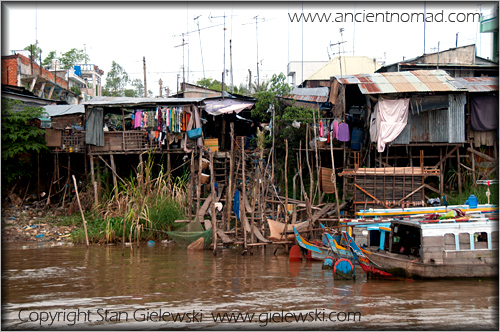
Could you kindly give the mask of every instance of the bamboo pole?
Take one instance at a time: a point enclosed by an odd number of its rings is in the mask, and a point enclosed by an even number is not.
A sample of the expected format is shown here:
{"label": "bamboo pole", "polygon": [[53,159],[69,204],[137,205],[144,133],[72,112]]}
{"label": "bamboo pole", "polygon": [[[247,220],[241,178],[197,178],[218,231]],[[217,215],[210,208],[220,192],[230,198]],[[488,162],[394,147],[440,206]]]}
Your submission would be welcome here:
{"label": "bamboo pole", "polygon": [[96,161],[97,172],[96,177],[97,175],[97,187],[98,197],[101,198],[101,185],[100,166],[100,162],[98,158]]}
{"label": "bamboo pole", "polygon": [[211,172],[210,180],[212,200],[212,231],[213,249],[213,253],[214,257],[216,255],[217,241],[217,221],[215,205],[215,201],[217,196],[215,190],[215,180],[214,169],[213,152],[211,149],[209,153],[210,161],[210,174]]}
{"label": "bamboo pole", "polygon": [[462,195],[462,181],[461,174],[460,157],[459,150],[457,147],[457,161],[458,179],[458,183],[459,195]]}
{"label": "bamboo pole", "polygon": [[77,200],[81,214],[83,222],[86,240],[87,249],[89,246],[89,242],[87,229],[86,222],[81,205],[79,197],[78,189],[76,179],[74,175],[72,175],[73,181],[75,187],[76,197],[77,195]]}
{"label": "bamboo pole", "polygon": [[[319,195],[320,182],[319,171],[319,163],[318,150],[317,145],[318,147],[318,142],[316,128],[316,121],[315,112],[313,109],[313,120],[314,124],[313,128],[314,136],[314,140],[315,144],[314,144],[316,164],[316,173],[315,173],[317,177],[317,186],[314,191],[314,196],[313,194],[312,202],[316,201],[315,200],[316,193],[317,191]],[[318,204],[321,204],[321,196],[318,201]],[[311,173],[311,176],[313,176],[313,173]]]}

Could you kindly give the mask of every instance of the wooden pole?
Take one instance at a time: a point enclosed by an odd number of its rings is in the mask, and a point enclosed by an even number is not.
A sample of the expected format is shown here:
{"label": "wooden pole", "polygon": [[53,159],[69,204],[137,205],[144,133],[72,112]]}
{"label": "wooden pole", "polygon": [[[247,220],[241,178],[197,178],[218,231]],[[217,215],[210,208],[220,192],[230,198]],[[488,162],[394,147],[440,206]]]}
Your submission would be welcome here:
{"label": "wooden pole", "polygon": [[333,139],[334,138],[330,137],[330,143],[331,141],[330,148],[332,163],[332,173],[331,178],[332,176],[332,182],[334,183],[335,189],[336,209],[337,216],[338,220],[338,223],[340,223],[340,211],[338,194],[338,190],[336,181],[335,164],[333,150]]}
{"label": "wooden pole", "polygon": [[87,249],[89,246],[89,242],[87,229],[86,222],[81,205],[79,197],[77,184],[76,179],[74,175],[72,175],[74,185],[77,198],[77,200],[81,214],[83,222],[86,240]]}
{"label": "wooden pole", "polygon": [[40,185],[41,187],[40,180],[40,153],[37,153],[37,166],[38,170],[37,185],[37,195],[39,201],[40,199]]}
{"label": "wooden pole", "polygon": [[138,180],[139,187],[143,195],[145,193],[144,176],[144,167],[142,153],[140,153],[139,156],[139,174],[140,172],[139,178],[139,182]]}
{"label": "wooden pole", "polygon": [[195,174],[194,159],[194,148],[191,153],[190,174],[190,186],[188,192],[188,219],[191,223],[192,219],[192,208],[193,194],[194,186],[195,182],[194,181]]}
{"label": "wooden pole", "polygon": [[288,170],[287,166],[288,160],[288,141],[289,140],[285,139],[286,146],[285,161],[285,196],[285,225],[286,225],[288,218]]}
{"label": "wooden pole", "polygon": [[458,147],[457,149],[457,161],[458,179],[458,183],[459,195],[463,194],[462,193],[462,185],[461,172],[460,159],[460,155]]}
{"label": "wooden pole", "polygon": [[244,236],[244,250],[247,250],[247,234],[244,224],[243,226],[243,221],[244,219],[243,214],[246,214],[246,209],[245,205],[246,199],[246,187],[245,166],[244,144],[244,137],[241,137],[241,147],[242,155],[241,153],[242,161],[242,193],[240,202],[240,219],[242,223],[242,229]]}
{"label": "wooden pole", "polygon": [[[311,199],[314,204],[316,194],[317,190],[319,194],[319,190],[320,186],[319,167],[319,163],[318,150],[317,145],[318,147],[318,142],[316,130],[316,123],[315,110],[313,110],[313,120],[314,124],[313,128],[314,136],[314,140],[315,144],[314,144],[316,167],[316,171],[315,173],[317,177],[317,186],[315,190],[314,189],[314,194],[312,198]],[[318,204],[321,204],[321,197],[319,197],[318,202]],[[311,173],[311,176],[313,176],[313,173]]]}
{"label": "wooden pole", "polygon": [[211,206],[212,204],[212,229],[213,249],[213,253],[214,257],[216,255],[217,241],[217,231],[216,233],[217,225],[217,219],[215,205],[215,201],[217,196],[215,190],[215,177],[214,170],[213,151],[210,150],[209,154],[210,158],[210,174],[211,172],[210,181],[211,189],[212,201]]}
{"label": "wooden pole", "polygon": [[96,207],[97,207],[99,203],[98,196],[97,188],[97,184],[95,180],[94,167],[94,163],[93,156],[94,155],[90,154],[90,161],[91,175],[94,192],[94,203]]}
{"label": "wooden pole", "polygon": [[203,147],[199,147],[199,151],[198,170],[197,199],[197,206],[195,220],[198,218],[199,221],[202,222],[199,219],[200,199],[201,193],[201,183],[202,165]]}
{"label": "wooden pole", "polygon": [[[97,187],[98,197],[101,198],[101,185],[100,166],[100,161],[98,158],[96,161],[97,172],[96,177],[97,175]],[[69,156],[68,157],[69,159]]]}
{"label": "wooden pole", "polygon": [[118,188],[116,172],[116,168],[113,154],[110,154],[110,159],[112,171],[113,181],[115,196],[118,196]]}
{"label": "wooden pole", "polygon": [[233,141],[234,135],[234,122],[230,122],[230,150],[231,148],[230,157],[230,166],[228,192],[228,196],[226,199],[227,220],[226,225],[226,230],[230,230],[230,225],[232,205],[234,192],[233,191],[234,166],[234,145]]}

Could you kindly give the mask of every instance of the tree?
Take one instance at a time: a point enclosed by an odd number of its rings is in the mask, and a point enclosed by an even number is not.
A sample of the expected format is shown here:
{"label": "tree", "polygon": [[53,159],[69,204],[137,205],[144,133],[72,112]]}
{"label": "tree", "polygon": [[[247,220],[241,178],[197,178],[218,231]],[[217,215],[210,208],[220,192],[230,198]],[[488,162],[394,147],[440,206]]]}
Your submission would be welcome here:
{"label": "tree", "polygon": [[130,79],[126,71],[118,64],[114,61],[112,61],[112,65],[110,70],[107,75],[106,81],[106,85],[103,91],[103,96],[112,96],[117,97],[125,95],[125,88],[130,81]]}
{"label": "tree", "polygon": [[286,78],[284,74],[280,73],[279,75],[273,74],[271,80],[262,84],[259,88],[261,89],[265,88],[265,90],[259,91],[254,94],[258,101],[255,105],[254,109],[252,109],[252,116],[259,119],[260,121],[267,122],[271,119],[271,114],[268,110],[272,104],[275,109],[279,109],[279,98],[284,97],[282,96],[290,95],[292,88],[289,84],[285,82]]}
{"label": "tree", "polygon": [[33,175],[29,170],[32,163],[31,153],[47,150],[44,137],[45,130],[36,127],[31,120],[44,116],[48,116],[44,111],[44,107],[25,107],[20,111],[14,111],[14,109],[18,109],[22,107],[22,103],[18,101],[14,101],[7,99],[2,99],[2,125],[1,123],[2,135],[1,139],[2,145],[2,177],[5,182],[9,183],[22,177]]}
{"label": "tree", "polygon": [[131,84],[135,89],[134,93],[135,93],[134,97],[143,97],[144,95],[144,87],[143,82],[141,79],[135,78],[137,79],[132,80]]}
{"label": "tree", "polygon": [[38,40],[35,40],[37,41],[33,44],[27,46],[23,49],[32,52],[33,60],[36,61],[38,60],[42,52],[42,49],[40,48],[38,44]]}
{"label": "tree", "polygon": [[55,51],[50,51],[49,53],[44,59],[42,63],[42,66],[47,67],[52,65],[52,60],[56,59],[57,58],[56,53]]}
{"label": "tree", "polygon": [[71,50],[61,54],[60,58],[59,59],[61,63],[61,68],[64,69],[69,69],[73,68],[74,65],[85,61],[89,61],[90,60],[88,56],[83,50],[79,50],[75,48],[72,48]]}

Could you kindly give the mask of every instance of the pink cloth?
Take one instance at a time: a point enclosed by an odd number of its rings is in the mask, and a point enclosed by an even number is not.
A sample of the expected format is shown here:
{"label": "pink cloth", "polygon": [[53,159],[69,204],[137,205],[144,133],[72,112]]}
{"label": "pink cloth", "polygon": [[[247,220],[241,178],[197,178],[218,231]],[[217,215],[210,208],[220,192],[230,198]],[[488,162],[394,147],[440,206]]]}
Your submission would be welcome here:
{"label": "pink cloth", "polygon": [[339,127],[338,121],[333,121],[332,126],[332,138],[335,139],[337,138],[338,129],[338,125]]}
{"label": "pink cloth", "polygon": [[343,122],[344,123],[339,124],[337,138],[339,141],[346,142],[350,140],[349,127],[347,123]]}
{"label": "pink cloth", "polygon": [[407,123],[410,98],[406,98],[404,99],[398,99],[394,100],[388,99],[380,99],[378,103],[377,126],[377,151],[380,153],[384,151],[386,143],[394,141],[404,129]]}
{"label": "pink cloth", "polygon": [[324,136],[324,132],[323,121],[320,121],[320,137],[323,137]]}
{"label": "pink cloth", "polygon": [[134,120],[134,128],[138,128],[141,127],[142,113],[142,111],[138,111],[135,113]]}

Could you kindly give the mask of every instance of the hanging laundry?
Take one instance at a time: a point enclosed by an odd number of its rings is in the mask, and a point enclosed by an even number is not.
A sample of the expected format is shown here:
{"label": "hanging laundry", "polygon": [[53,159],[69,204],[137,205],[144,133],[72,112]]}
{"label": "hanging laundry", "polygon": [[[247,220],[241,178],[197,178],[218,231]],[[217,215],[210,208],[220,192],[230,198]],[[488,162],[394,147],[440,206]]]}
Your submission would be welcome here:
{"label": "hanging laundry", "polygon": [[323,137],[324,135],[324,131],[323,122],[324,121],[320,120],[320,137]]}
{"label": "hanging laundry", "polygon": [[331,136],[330,138],[332,120],[328,121],[330,122],[327,121],[327,144],[330,144]]}
{"label": "hanging laundry", "polygon": [[142,111],[136,111],[135,115],[134,116],[134,124],[133,128],[139,128],[141,127],[142,117]]}
{"label": "hanging laundry", "polygon": [[232,211],[236,214],[236,218],[238,222],[240,219],[239,213],[240,207],[239,194],[239,190],[237,189],[234,195],[233,204],[233,206]]}
{"label": "hanging laundry", "polygon": [[338,121],[333,121],[332,126],[332,138],[335,139],[337,138],[338,132],[338,128],[339,124]]}
{"label": "hanging laundry", "polygon": [[349,127],[347,123],[343,122],[340,125],[339,123],[338,130],[337,138],[339,141],[346,142],[350,140],[350,138]]}
{"label": "hanging laundry", "polygon": [[384,99],[380,98],[378,104],[378,112],[377,116],[380,117],[380,121],[378,129],[377,150],[379,153],[384,151],[386,143],[394,141],[404,129],[407,123],[410,99],[408,98],[392,100],[388,99]]}

